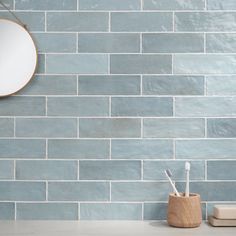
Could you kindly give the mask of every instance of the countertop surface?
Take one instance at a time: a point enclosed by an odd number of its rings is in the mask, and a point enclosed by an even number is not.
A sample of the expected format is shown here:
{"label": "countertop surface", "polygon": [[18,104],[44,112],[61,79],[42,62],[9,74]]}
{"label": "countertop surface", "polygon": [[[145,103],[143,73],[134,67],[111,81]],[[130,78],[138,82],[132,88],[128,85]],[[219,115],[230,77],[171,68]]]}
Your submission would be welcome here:
{"label": "countertop surface", "polygon": [[0,221],[0,235],[3,236],[79,236],[147,236],[193,236],[232,236],[236,235],[236,227],[210,227],[207,223],[203,223],[199,228],[189,229],[182,229],[170,227],[164,222],[159,222],[125,221],[83,221],[79,222],[71,221]]}

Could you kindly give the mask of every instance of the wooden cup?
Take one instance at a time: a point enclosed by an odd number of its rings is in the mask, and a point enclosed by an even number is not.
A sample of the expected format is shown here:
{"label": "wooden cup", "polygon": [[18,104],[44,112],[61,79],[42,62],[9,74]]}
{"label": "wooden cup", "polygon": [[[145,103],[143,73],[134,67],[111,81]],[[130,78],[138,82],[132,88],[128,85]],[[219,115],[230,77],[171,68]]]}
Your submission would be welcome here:
{"label": "wooden cup", "polygon": [[202,221],[201,202],[200,195],[195,193],[191,193],[189,197],[185,197],[183,193],[182,192],[180,197],[178,197],[173,193],[172,192],[169,196],[168,208],[167,219],[168,224],[175,227],[188,228],[192,228],[200,226],[200,225]]}

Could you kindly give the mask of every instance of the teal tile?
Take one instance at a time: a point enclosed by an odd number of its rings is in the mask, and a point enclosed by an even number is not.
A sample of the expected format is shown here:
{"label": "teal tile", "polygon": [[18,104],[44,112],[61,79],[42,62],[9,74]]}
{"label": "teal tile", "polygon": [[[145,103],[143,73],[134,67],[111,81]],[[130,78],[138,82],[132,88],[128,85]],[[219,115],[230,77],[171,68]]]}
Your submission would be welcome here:
{"label": "teal tile", "polygon": [[79,76],[79,83],[78,90],[80,95],[138,95],[141,93],[140,90],[140,76],[114,75],[109,75],[105,76]]}
{"label": "teal tile", "polygon": [[143,0],[144,7],[143,5],[144,10],[204,10],[205,4],[204,0],[163,0]]}
{"label": "teal tile", "polygon": [[76,43],[77,45],[76,38],[76,34],[72,33],[65,33],[67,34],[59,33],[34,33],[33,36],[39,53],[70,53],[76,52]]}
{"label": "teal tile", "polygon": [[112,182],[111,189],[111,193],[112,201],[167,201],[168,197],[168,194],[171,190],[170,186],[169,186],[168,182],[158,182],[160,183],[154,182]]}
{"label": "teal tile", "polygon": [[141,133],[141,121],[140,119],[128,118],[106,118],[102,119],[97,118],[93,119],[90,118],[86,119],[80,119],[79,124],[79,133],[80,137],[85,138],[135,138],[140,137]]}
{"label": "teal tile", "polygon": [[166,220],[167,218],[167,203],[144,203],[144,220]]}
{"label": "teal tile", "polygon": [[179,12],[175,13],[175,30],[177,31],[190,32],[214,32],[235,31],[236,29],[236,24],[235,20],[236,14],[235,12]]}
{"label": "teal tile", "polygon": [[93,53],[131,53],[140,52],[140,35],[131,33],[133,34],[127,33],[129,34],[121,33],[92,33],[86,34],[82,33],[84,34],[79,34],[78,39],[78,51],[80,52]]}
{"label": "teal tile", "polygon": [[137,203],[82,203],[80,206],[80,219],[83,220],[141,220],[142,218],[142,205]]}
{"label": "teal tile", "polygon": [[169,75],[163,75],[161,76],[143,76],[142,85],[143,83],[143,94],[148,95],[204,95],[204,77],[202,76],[191,76]]}
{"label": "teal tile", "polygon": [[17,118],[16,121],[16,137],[49,137],[47,138],[55,137],[59,138],[72,137],[77,137],[77,119],[75,118]]}
{"label": "teal tile", "polygon": [[77,0],[15,0],[15,8],[18,10],[77,10]]}
{"label": "teal tile", "polygon": [[205,135],[205,123],[204,119],[178,118],[159,118],[157,119],[153,118],[147,119],[149,118],[145,119],[144,118],[143,129],[143,134],[145,138],[189,138],[204,137]]}
{"label": "teal tile", "polygon": [[[13,10],[14,2],[14,0],[4,0],[2,1],[5,6],[10,9]],[[0,10],[6,10],[1,4],[0,6]]]}
{"label": "teal tile", "polygon": [[234,159],[235,158],[236,146],[236,142],[235,140],[225,139],[219,139],[215,140],[209,139],[204,139],[200,140],[180,140],[176,141],[176,158],[179,159],[219,159],[230,158]]}
{"label": "teal tile", "polygon": [[26,160],[28,161],[17,161],[16,164],[16,179],[19,180],[76,180],[77,178],[77,168],[78,164],[77,161],[56,161],[48,160],[30,161]]}
{"label": "teal tile", "polygon": [[7,201],[41,201],[46,200],[46,184],[43,182],[26,182],[6,181],[1,181],[0,184],[0,200]]}
{"label": "teal tile", "polygon": [[153,139],[149,140],[141,139],[143,140],[133,139],[131,140],[112,140],[111,143],[111,155],[112,159],[124,159],[122,158],[129,159],[172,159],[173,157],[173,142],[170,140],[157,140]]}
{"label": "teal tile", "polygon": [[78,220],[78,204],[76,203],[17,203],[17,212],[16,219],[19,220]]}
{"label": "teal tile", "polygon": [[[143,166],[143,178],[146,180],[166,180],[166,176],[163,170],[170,169],[172,173],[175,180],[184,180],[186,179],[185,166],[185,161],[178,161],[173,160],[169,161],[144,161]],[[193,180],[204,180],[205,176],[205,166],[204,161],[190,161],[191,165],[190,179]]]}
{"label": "teal tile", "polygon": [[116,0],[108,0],[110,1],[104,0],[80,0],[79,5],[79,9],[82,10],[130,10],[128,11],[136,10],[140,10],[141,8],[141,4],[140,0],[128,0],[124,1]]}
{"label": "teal tile", "polygon": [[15,218],[15,204],[12,202],[1,202],[0,205],[0,220],[14,220]]}
{"label": "teal tile", "polygon": [[223,0],[225,1],[219,0],[208,0],[207,3],[207,9],[210,10],[236,10],[236,2],[233,0]]}
{"label": "teal tile", "polygon": [[157,55],[125,54],[112,54],[110,60],[111,74],[166,74],[171,73],[172,67],[172,60],[170,55]]}
{"label": "teal tile", "polygon": [[[14,136],[14,120],[11,118],[0,118],[0,136],[3,137],[10,137]],[[1,99],[0,101],[1,103]]]}
{"label": "teal tile", "polygon": [[75,75],[36,75],[25,88],[21,90],[18,94],[27,95],[76,95],[77,93],[77,79]]}
{"label": "teal tile", "polygon": [[118,32],[142,32],[163,31],[172,31],[172,13],[168,12],[134,12],[115,12],[111,13],[111,31]]}
{"label": "teal tile", "polygon": [[179,33],[162,33],[156,34],[152,33],[154,34],[143,34],[142,39],[142,43],[143,53],[193,53],[197,53],[204,52],[204,41],[203,34],[199,34],[193,33],[195,34],[185,33],[187,34]]}
{"label": "teal tile", "polygon": [[188,97],[190,98],[176,98],[175,109],[175,114],[176,116],[189,117],[212,117],[217,116],[215,117],[222,116],[234,116],[236,113],[236,107],[235,98],[231,97],[198,97],[193,98]]}
{"label": "teal tile", "polygon": [[[45,73],[45,69],[46,65],[44,64],[46,63],[45,60],[45,55],[43,54],[38,54],[37,68],[36,69],[35,73],[42,74],[40,73]],[[32,78],[33,80],[35,76],[33,76]],[[30,83],[32,82],[31,80]]]}
{"label": "teal tile", "polygon": [[104,159],[109,157],[109,149],[110,149],[108,140],[97,140],[65,139],[57,139],[53,140],[48,140],[48,154],[49,158],[62,159]]}
{"label": "teal tile", "polygon": [[137,180],[141,179],[141,162],[139,161],[120,161],[112,160],[100,161],[96,160],[98,161],[80,161],[79,166],[79,178],[82,180]]}
{"label": "teal tile", "polygon": [[50,12],[48,13],[47,14],[47,30],[50,31],[75,32],[82,31],[87,32],[91,31],[102,32],[108,31],[109,15],[108,13],[102,12]]}
{"label": "teal tile", "polygon": [[14,163],[13,161],[5,160],[1,160],[0,163],[0,179],[13,179],[14,177]]}
{"label": "teal tile", "polygon": [[165,98],[145,97],[112,97],[111,102],[111,115],[114,116],[160,116],[158,117],[165,116],[172,116],[173,114],[173,102],[172,98]]}
{"label": "teal tile", "polygon": [[103,116],[107,116],[109,112],[109,103],[108,98],[102,97],[50,97],[52,98],[48,98],[48,115],[53,116]]}
{"label": "teal tile", "polygon": [[50,201],[105,201],[109,200],[109,183],[105,182],[49,182],[48,189],[48,197]]}
{"label": "teal tile", "polygon": [[4,97],[6,98],[1,98],[0,103],[0,116],[44,116],[46,107],[45,106],[45,98],[41,97]]}
{"label": "teal tile", "polygon": [[104,54],[51,54],[47,55],[47,73],[52,74],[107,74],[108,72],[108,56]]}
{"label": "teal tile", "polygon": [[46,144],[45,140],[31,139],[0,139],[0,158],[45,158],[46,152]]}

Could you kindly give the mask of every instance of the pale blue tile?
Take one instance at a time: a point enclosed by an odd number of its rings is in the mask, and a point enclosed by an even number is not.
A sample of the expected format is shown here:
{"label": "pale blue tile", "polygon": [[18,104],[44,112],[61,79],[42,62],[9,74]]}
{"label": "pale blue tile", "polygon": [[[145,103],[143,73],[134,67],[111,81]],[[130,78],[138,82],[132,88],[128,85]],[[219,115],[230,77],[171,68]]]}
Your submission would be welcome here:
{"label": "pale blue tile", "polygon": [[129,159],[172,159],[173,157],[173,142],[170,140],[157,140],[153,139],[149,140],[141,139],[143,140],[134,139],[132,140],[112,140],[111,145],[111,155],[112,159],[124,159],[122,158]]}
{"label": "pale blue tile", "polygon": [[0,220],[14,220],[15,218],[15,204],[12,202],[1,202],[0,205]]}
{"label": "pale blue tile", "polygon": [[82,180],[137,180],[141,179],[141,162],[139,161],[113,161],[109,160],[105,161],[100,161],[96,160],[98,161],[80,161],[79,166],[79,178]]}
{"label": "pale blue tile", "polygon": [[235,158],[236,146],[236,141],[234,140],[220,139],[216,140],[208,139],[203,139],[201,140],[180,140],[176,141],[176,158],[179,159],[219,159],[230,158],[234,159]]}
{"label": "pale blue tile", "polygon": [[[45,73],[45,66],[46,68],[45,63],[46,63],[45,60],[45,55],[43,54],[38,54],[37,68],[36,69],[35,73],[41,74],[39,73]],[[34,79],[35,75],[34,77],[31,79]]]}
{"label": "pale blue tile", "polygon": [[0,179],[14,179],[14,163],[13,161],[5,160],[1,160],[0,163]]}
{"label": "pale blue tile", "polygon": [[171,118],[159,118],[157,119],[153,118],[147,119],[149,118],[145,119],[144,118],[143,129],[143,134],[145,138],[189,138],[204,137],[205,135],[205,123],[204,119]]}
{"label": "pale blue tile", "polygon": [[50,201],[108,201],[109,199],[109,183],[105,182],[49,182],[48,189],[48,197]]}
{"label": "pale blue tile", "polygon": [[111,115],[114,116],[160,116],[158,117],[165,116],[172,116],[173,114],[173,102],[172,98],[164,98],[146,97],[140,98],[142,97],[112,97],[111,102]]}
{"label": "pale blue tile", "polygon": [[[1,2],[8,8],[11,10],[13,10],[14,2],[14,0],[2,0]],[[0,10],[6,10],[1,4],[0,6]]]}
{"label": "pale blue tile", "polygon": [[80,219],[83,220],[141,220],[142,218],[142,206],[141,204],[133,203],[82,203],[80,206]]}
{"label": "pale blue tile", "polygon": [[3,137],[10,137],[14,136],[14,120],[11,118],[0,118],[0,136]]}
{"label": "pale blue tile", "polygon": [[78,204],[76,203],[17,203],[17,212],[16,219],[19,220],[78,220]]}
{"label": "pale blue tile", "polygon": [[107,116],[109,112],[109,103],[108,98],[102,97],[50,97],[52,98],[48,98],[48,115],[53,116],[103,116]]}
{"label": "pale blue tile", "polygon": [[233,0],[208,0],[207,3],[207,9],[210,10],[236,10],[236,2]]}
{"label": "pale blue tile", "polygon": [[105,118],[103,119],[99,118],[95,119],[91,119],[87,118],[89,119],[80,119],[79,124],[79,133],[80,137],[85,138],[121,138],[119,137],[126,138],[135,138],[140,137],[141,133],[141,121],[140,119],[128,118]]}
{"label": "pale blue tile", "polygon": [[142,32],[163,31],[172,31],[172,13],[168,12],[134,12],[136,13],[128,12],[114,12],[116,13],[111,13],[111,31],[120,32]]}
{"label": "pale blue tile", "polygon": [[78,164],[77,161],[54,161],[48,160],[30,161],[26,160],[28,161],[17,161],[16,164],[16,179],[19,180],[76,180],[77,178],[77,168]]}

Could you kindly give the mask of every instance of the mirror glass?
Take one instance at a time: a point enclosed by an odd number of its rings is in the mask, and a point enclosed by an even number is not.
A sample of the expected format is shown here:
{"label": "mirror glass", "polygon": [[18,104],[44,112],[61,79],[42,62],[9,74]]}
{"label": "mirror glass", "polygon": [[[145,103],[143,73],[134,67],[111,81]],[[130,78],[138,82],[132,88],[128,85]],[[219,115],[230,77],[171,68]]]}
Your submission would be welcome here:
{"label": "mirror glass", "polygon": [[0,19],[0,96],[5,96],[13,94],[23,88],[30,80],[33,76],[36,68],[37,62],[37,51],[34,43],[31,36],[26,29],[22,26],[12,21]]}

